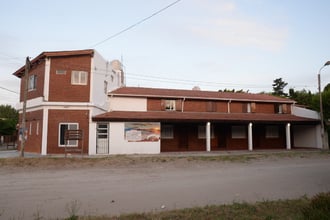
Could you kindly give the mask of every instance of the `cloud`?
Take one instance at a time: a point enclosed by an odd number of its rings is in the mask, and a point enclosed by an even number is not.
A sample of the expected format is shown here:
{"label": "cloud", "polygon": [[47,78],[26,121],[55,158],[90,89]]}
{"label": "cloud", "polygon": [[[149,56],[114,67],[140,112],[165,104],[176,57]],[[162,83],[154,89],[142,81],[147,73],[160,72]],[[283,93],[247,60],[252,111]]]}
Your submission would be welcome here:
{"label": "cloud", "polygon": [[194,22],[192,22],[190,26],[187,27],[191,34],[207,41],[215,42],[221,45],[243,47],[251,47],[269,51],[279,51],[285,46],[289,33],[286,27],[279,26],[265,17],[260,18],[256,20],[254,14],[250,15],[242,7],[242,5],[238,5],[230,0],[220,0],[216,1],[208,0],[195,0],[196,5],[200,10],[200,16],[193,18]]}
{"label": "cloud", "polygon": [[238,46],[253,47],[265,50],[273,51],[277,51],[281,50],[284,46],[288,35],[287,29],[283,28],[272,27],[272,26],[252,21],[240,19],[232,19],[224,18],[222,19],[211,20],[207,25],[196,27],[191,27],[191,32],[195,35],[203,38],[207,40],[215,41],[224,45],[234,46]]}

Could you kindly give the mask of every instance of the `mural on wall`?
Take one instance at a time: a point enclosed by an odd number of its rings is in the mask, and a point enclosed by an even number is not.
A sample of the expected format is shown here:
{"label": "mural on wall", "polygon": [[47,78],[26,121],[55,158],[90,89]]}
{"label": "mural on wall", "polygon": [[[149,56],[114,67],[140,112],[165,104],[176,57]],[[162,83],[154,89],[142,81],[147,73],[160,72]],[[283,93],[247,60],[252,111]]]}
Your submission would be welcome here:
{"label": "mural on wall", "polygon": [[154,122],[125,122],[125,139],[129,142],[156,142],[160,140],[160,123]]}

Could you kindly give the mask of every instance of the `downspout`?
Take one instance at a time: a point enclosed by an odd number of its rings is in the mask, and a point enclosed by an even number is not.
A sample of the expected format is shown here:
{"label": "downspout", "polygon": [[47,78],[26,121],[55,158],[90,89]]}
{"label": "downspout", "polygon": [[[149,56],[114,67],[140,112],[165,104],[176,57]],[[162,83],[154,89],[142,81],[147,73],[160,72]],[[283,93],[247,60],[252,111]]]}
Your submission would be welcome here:
{"label": "downspout", "polygon": [[184,112],[184,103],[186,98],[184,97],[183,97],[181,105],[181,112]]}
{"label": "downspout", "polygon": [[231,100],[229,100],[227,104],[227,113],[230,113],[231,111],[230,106]]}

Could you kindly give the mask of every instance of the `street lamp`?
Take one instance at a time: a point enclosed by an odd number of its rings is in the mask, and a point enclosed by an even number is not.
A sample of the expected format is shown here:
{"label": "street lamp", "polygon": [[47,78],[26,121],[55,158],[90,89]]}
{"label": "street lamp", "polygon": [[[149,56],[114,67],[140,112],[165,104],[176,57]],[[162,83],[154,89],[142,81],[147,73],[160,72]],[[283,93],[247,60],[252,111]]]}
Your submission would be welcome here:
{"label": "street lamp", "polygon": [[318,88],[319,92],[320,106],[320,111],[321,127],[321,132],[322,144],[322,148],[324,149],[326,148],[325,143],[324,125],[323,112],[322,96],[321,89],[321,78],[320,74],[322,69],[326,66],[330,65],[330,61],[327,61],[320,69],[318,72]]}

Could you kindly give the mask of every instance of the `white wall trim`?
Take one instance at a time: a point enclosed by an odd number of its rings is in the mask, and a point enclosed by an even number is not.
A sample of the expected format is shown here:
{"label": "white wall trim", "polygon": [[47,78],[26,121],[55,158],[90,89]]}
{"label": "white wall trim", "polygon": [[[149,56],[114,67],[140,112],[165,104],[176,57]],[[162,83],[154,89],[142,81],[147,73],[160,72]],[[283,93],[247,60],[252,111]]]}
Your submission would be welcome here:
{"label": "white wall trim", "polygon": [[41,155],[47,155],[47,147],[48,139],[47,141],[48,133],[48,110],[47,108],[43,108],[43,115],[42,132],[42,140],[41,151]]}
{"label": "white wall trim", "polygon": [[45,66],[44,83],[43,93],[44,97],[44,101],[48,101],[49,99],[49,87],[50,83],[49,85],[50,79],[50,72],[51,60],[50,58],[46,58]]}

